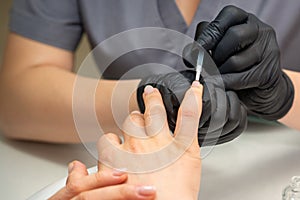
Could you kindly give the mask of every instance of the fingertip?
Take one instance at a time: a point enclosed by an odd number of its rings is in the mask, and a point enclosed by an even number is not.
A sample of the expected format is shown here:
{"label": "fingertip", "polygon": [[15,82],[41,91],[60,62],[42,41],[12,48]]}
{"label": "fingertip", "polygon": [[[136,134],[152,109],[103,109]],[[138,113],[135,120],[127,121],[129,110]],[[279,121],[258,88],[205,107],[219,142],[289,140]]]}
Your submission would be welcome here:
{"label": "fingertip", "polygon": [[118,177],[126,175],[127,177],[127,171],[129,171],[125,168],[121,168],[119,169],[113,169],[112,175]]}
{"label": "fingertip", "polygon": [[147,85],[144,89],[144,94],[146,95],[150,94],[154,92],[154,88],[150,85]]}
{"label": "fingertip", "polygon": [[157,104],[163,104],[162,97],[159,90],[157,88],[153,88],[151,85],[147,85],[145,88],[143,96],[145,105],[145,110],[147,110],[147,106],[148,108],[151,105],[159,103]]}
{"label": "fingertip", "polygon": [[196,31],[194,39],[196,42],[202,33],[203,33],[204,29],[208,26],[209,22],[207,21],[201,21],[201,22],[197,24]]}
{"label": "fingertip", "polygon": [[146,108],[147,104],[146,106],[147,103],[147,100],[151,97],[160,95],[160,93],[158,89],[151,86],[152,85],[147,85],[144,89],[143,97],[145,105]]}
{"label": "fingertip", "polygon": [[196,87],[197,88],[201,86],[200,82],[198,81],[193,81],[192,86],[192,87]]}
{"label": "fingertip", "polygon": [[140,113],[142,112],[135,110],[131,112],[132,115],[137,114],[138,115],[142,114]]}
{"label": "fingertip", "polygon": [[147,197],[155,196],[156,194],[156,188],[153,186],[140,186],[136,188],[138,195],[142,196]]}
{"label": "fingertip", "polygon": [[84,164],[81,162],[77,160],[72,161],[70,164],[69,162],[68,168],[68,172],[69,174],[77,172],[75,173],[78,173],[79,172],[83,174],[86,174],[87,170],[85,164]]}
{"label": "fingertip", "polygon": [[199,91],[202,98],[203,89],[203,85],[198,81],[194,81],[192,84],[191,88],[199,90],[198,91],[198,93]]}
{"label": "fingertip", "polygon": [[68,172],[69,174],[73,171],[74,167],[74,162],[76,161],[73,161],[69,163],[68,166]]}
{"label": "fingertip", "polygon": [[75,161],[71,162],[73,170],[75,168],[76,168],[84,166],[85,168],[85,165],[81,162],[77,160],[73,160]]}

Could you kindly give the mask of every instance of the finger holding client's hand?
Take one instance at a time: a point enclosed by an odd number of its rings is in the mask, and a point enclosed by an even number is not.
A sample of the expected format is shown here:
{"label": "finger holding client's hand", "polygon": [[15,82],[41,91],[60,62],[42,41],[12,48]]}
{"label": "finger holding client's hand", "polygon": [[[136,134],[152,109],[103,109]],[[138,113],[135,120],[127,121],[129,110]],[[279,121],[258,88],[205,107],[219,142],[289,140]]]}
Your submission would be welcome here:
{"label": "finger holding client's hand", "polygon": [[[123,126],[124,138],[123,144],[117,135],[111,133],[107,134],[100,139],[98,144],[99,154],[101,158],[101,154],[108,159],[112,165],[116,164],[119,169],[121,165],[129,170],[127,184],[140,185],[149,185],[148,190],[144,190],[145,193],[153,194],[152,192],[156,190],[156,199],[178,199],[178,197],[185,199],[197,199],[200,185],[201,165],[200,150],[197,137],[199,121],[202,109],[202,85],[198,82],[194,82],[191,87],[186,93],[178,112],[178,116],[175,130],[172,136],[168,126],[166,113],[162,98],[158,90],[150,86],[145,86],[143,97],[146,109],[144,114],[136,111],[132,112],[125,121]],[[119,156],[107,146],[105,148],[105,140],[121,151],[129,153],[134,157]],[[142,159],[146,157],[150,154],[156,154],[152,159]],[[169,159],[177,153],[179,153],[175,159]],[[148,166],[155,166],[155,168],[149,170]],[[103,170],[107,168],[100,164]],[[119,164],[122,159],[123,165]],[[167,164],[163,161],[169,161]],[[137,168],[130,168],[133,166]]]}
{"label": "finger holding client's hand", "polygon": [[87,199],[91,200],[95,199],[108,200],[125,200],[129,199],[138,200],[149,200],[154,199],[154,195],[150,196],[148,195],[145,197],[139,194],[139,191],[142,186],[137,186],[126,184],[125,183],[128,177],[126,173],[121,171],[115,170],[100,170],[99,172],[89,175],[85,165],[78,161],[74,161],[69,164],[69,174],[67,179],[66,186],[64,187],[49,199],[52,200]]}

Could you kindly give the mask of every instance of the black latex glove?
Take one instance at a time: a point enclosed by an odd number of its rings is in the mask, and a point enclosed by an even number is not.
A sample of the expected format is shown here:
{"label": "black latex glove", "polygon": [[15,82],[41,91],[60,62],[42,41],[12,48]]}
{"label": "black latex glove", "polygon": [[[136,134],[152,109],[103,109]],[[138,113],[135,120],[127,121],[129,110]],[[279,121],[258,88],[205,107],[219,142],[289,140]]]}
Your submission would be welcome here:
{"label": "black latex glove", "polygon": [[[247,113],[245,108],[241,104],[236,94],[230,91],[226,92],[221,88],[218,87],[214,84],[206,82],[208,83],[204,83],[202,115],[199,122],[198,135],[198,139],[200,146],[205,146],[219,144],[233,140],[243,132],[247,125]],[[178,110],[186,91],[190,88],[191,84],[195,79],[195,71],[184,71],[180,73],[173,73],[158,75],[153,75],[143,79],[140,83],[137,93],[137,99],[141,112],[145,111],[144,103],[142,98],[143,90],[146,85],[151,85],[160,91],[166,109],[169,127],[173,132],[175,129]]]}
{"label": "black latex glove", "polygon": [[[213,59],[217,65],[222,76],[224,83],[226,89],[237,91],[238,96],[246,106],[249,113],[269,120],[276,120],[281,118],[288,112],[292,105],[294,97],[294,88],[288,76],[282,71],[280,63],[280,51],[278,46],[274,29],[261,21],[257,17],[238,8],[233,6],[227,6],[219,13],[215,20],[209,23],[201,22],[198,26],[196,41],[207,50],[211,50]],[[197,57],[194,57],[194,63]]]}

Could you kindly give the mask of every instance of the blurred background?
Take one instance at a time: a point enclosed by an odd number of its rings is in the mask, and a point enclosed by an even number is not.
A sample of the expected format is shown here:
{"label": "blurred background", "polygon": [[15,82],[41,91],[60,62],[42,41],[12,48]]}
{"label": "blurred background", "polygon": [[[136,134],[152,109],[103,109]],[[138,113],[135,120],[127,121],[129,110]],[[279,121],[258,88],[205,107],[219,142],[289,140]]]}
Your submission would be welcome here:
{"label": "blurred background", "polygon": [[8,26],[9,10],[12,3],[12,0],[1,0],[0,9],[0,62],[2,66],[3,57],[4,47],[5,49],[6,38],[8,31]]}
{"label": "blurred background", "polygon": [[[3,54],[5,49],[6,39],[7,35],[9,31],[8,25],[9,21],[9,16],[10,8],[12,4],[13,0],[1,0],[0,5],[0,64],[1,62],[0,67],[2,66],[3,58]],[[76,70],[88,53],[90,49],[87,40],[86,35],[84,35],[78,48],[76,52],[75,63],[74,70]]]}

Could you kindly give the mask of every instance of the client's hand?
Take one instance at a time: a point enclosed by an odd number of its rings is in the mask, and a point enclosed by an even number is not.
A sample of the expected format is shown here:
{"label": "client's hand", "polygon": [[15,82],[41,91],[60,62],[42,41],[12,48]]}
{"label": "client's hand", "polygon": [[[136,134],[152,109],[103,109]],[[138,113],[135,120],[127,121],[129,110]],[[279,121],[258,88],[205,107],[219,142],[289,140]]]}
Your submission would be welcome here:
{"label": "client's hand", "polygon": [[[69,175],[67,181],[66,186],[59,191],[49,199],[91,199],[112,200],[116,199],[149,200],[157,198],[162,199],[175,199],[179,197],[186,199],[196,199],[199,191],[201,168],[200,149],[197,140],[197,131],[202,105],[202,86],[195,84],[187,92],[179,110],[177,125],[175,131],[174,136],[170,136],[166,116],[166,115],[161,97],[157,89],[151,87],[147,87],[144,97],[146,108],[145,115],[135,112],[130,115],[124,124],[125,136],[125,142],[121,145],[119,138],[113,134],[107,134],[99,140],[100,150],[103,141],[107,139],[117,146],[124,150],[134,153],[145,153],[160,149],[167,144],[174,143],[172,150],[179,152],[183,152],[179,159],[167,166],[158,166],[157,170],[150,173],[130,174],[129,176],[125,173],[119,170],[112,170],[98,163],[99,172],[89,175],[85,165],[78,161],[72,162],[69,166]],[[142,136],[151,136],[141,139],[126,134],[125,133],[133,133]],[[159,164],[159,159],[163,159],[164,153],[161,157],[157,157],[157,160],[149,160],[148,162]],[[124,167],[129,166],[129,160],[124,162]],[[108,155],[106,150],[106,156],[116,160],[114,156]],[[102,152],[99,152],[100,160],[102,160]],[[154,185],[157,189],[157,197],[155,188],[150,185]],[[136,129],[137,125],[142,129]]]}
{"label": "client's hand", "polygon": [[149,186],[136,186],[127,184],[123,184],[127,179],[127,175],[125,172],[109,170],[101,171],[97,173],[88,175],[88,173],[85,165],[78,161],[74,161],[69,164],[69,173],[67,181],[66,186],[63,188],[50,198],[50,200],[88,199],[91,200],[95,199],[108,200],[126,200],[130,199],[135,200],[151,200],[155,198],[155,191],[149,193],[144,195],[140,192],[146,187],[146,190]]}
{"label": "client's hand", "polygon": [[[126,119],[123,126],[124,138],[123,144],[118,136],[111,133],[107,134],[100,139],[98,145],[100,165],[99,168],[104,171],[112,169],[104,167],[103,163],[108,163],[110,167],[119,168],[124,168],[132,173],[128,174],[127,184],[133,184],[154,185],[156,189],[156,199],[161,199],[165,200],[172,199],[197,199],[200,186],[201,166],[200,149],[198,143],[197,136],[199,120],[202,109],[202,87],[198,82],[194,82],[191,88],[187,91],[179,109],[175,132],[172,136],[168,126],[166,113],[160,93],[156,88],[149,86],[145,88],[143,96],[146,109],[144,114],[135,111]],[[123,154],[119,152],[127,152]],[[153,188],[149,188],[151,192]],[[113,151],[112,145],[115,149]]]}

